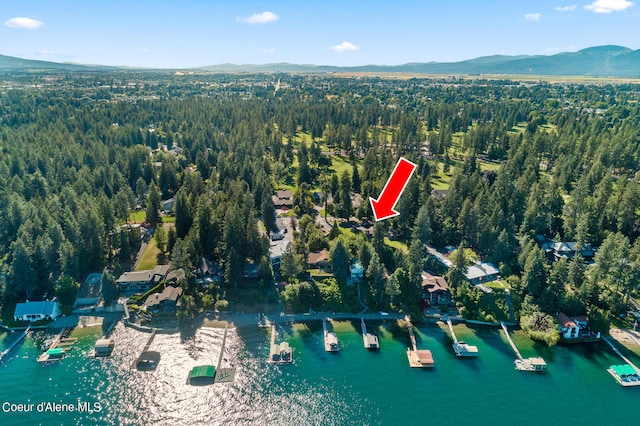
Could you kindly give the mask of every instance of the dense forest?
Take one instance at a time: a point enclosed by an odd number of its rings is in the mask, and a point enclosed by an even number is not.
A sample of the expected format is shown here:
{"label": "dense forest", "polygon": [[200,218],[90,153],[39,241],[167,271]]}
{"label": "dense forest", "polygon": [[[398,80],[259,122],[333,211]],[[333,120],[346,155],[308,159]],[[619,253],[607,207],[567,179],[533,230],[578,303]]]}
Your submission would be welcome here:
{"label": "dense forest", "polygon": [[[603,329],[612,316],[624,313],[640,282],[640,174],[640,87],[635,85],[527,82],[457,78],[405,79],[319,75],[112,72],[114,73],[41,73],[0,75],[0,278],[5,306],[63,293],[90,273],[106,269],[116,276],[130,267],[137,243],[126,226],[137,209],[145,212],[146,222],[168,221],[158,213],[162,200],[175,199],[168,235],[161,231],[157,242],[173,267],[187,270],[185,306],[195,311],[215,298],[241,299],[245,287],[256,284],[264,295],[273,291],[274,277],[291,283],[279,294],[283,304],[291,310],[360,308],[353,289],[345,285],[350,261],[357,258],[364,269],[363,303],[378,308],[419,312],[423,269],[446,275],[462,315],[493,322],[508,311],[504,305],[483,307],[484,294],[464,280],[465,269],[477,258],[497,264],[524,327],[535,328],[560,311],[572,314],[588,313],[595,329]],[[374,224],[370,238],[344,225],[373,219],[368,197],[377,198],[400,155],[419,165],[399,202],[399,217]],[[293,244],[283,256],[281,267],[274,271],[269,260],[269,232],[276,230],[272,194],[280,188],[294,192],[291,220],[295,230]],[[535,235],[599,248],[589,265],[581,258],[551,262],[534,239]],[[225,276],[219,291],[198,289],[191,273],[202,255],[219,263]],[[308,278],[307,254],[325,248],[330,251],[334,277],[318,281]],[[426,254],[426,247],[456,246],[448,271]],[[326,236],[315,223],[316,215],[332,217],[333,228]],[[259,280],[248,280],[242,272],[245,263],[259,265]],[[432,189],[448,190],[445,197],[432,197]],[[365,202],[353,202],[355,193]]]}

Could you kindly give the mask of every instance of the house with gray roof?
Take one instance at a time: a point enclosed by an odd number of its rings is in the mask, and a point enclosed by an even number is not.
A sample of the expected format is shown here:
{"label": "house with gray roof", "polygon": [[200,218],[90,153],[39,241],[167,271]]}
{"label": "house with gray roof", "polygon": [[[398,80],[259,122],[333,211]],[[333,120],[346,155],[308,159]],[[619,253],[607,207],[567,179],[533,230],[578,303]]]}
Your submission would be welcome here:
{"label": "house with gray roof", "polygon": [[17,303],[14,313],[14,321],[27,321],[34,322],[40,320],[45,320],[54,319],[61,315],[58,302],[54,300],[55,301],[36,301],[38,302],[27,301],[23,303]]}

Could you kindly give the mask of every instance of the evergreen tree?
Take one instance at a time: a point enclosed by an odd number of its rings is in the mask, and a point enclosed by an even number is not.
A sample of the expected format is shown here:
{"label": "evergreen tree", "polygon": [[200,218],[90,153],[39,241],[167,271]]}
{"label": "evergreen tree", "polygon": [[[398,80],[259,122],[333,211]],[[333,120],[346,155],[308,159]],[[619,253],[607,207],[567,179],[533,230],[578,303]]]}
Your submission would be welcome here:
{"label": "evergreen tree", "polygon": [[156,185],[152,183],[149,188],[149,192],[147,197],[145,221],[149,223],[158,223],[160,220],[159,214],[160,204],[160,195],[158,189]]}
{"label": "evergreen tree", "polygon": [[102,274],[100,280],[100,288],[101,294],[105,304],[109,304],[116,300],[118,295],[118,289],[117,284],[113,276],[105,269]]}

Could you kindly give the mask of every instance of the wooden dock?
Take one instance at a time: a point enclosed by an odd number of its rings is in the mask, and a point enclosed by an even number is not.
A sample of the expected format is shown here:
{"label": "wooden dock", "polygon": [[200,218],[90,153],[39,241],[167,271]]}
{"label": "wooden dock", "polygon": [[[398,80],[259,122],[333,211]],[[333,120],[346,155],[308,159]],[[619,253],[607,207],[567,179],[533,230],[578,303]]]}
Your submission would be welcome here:
{"label": "wooden dock", "polygon": [[159,361],[160,355],[158,352],[148,351],[156,335],[157,330],[153,327],[151,334],[140,355],[131,365],[131,369],[146,370],[151,370],[156,368]]}
{"label": "wooden dock", "polygon": [[629,387],[640,386],[640,369],[621,353],[617,347],[611,342],[610,338],[604,337],[603,339],[623,361],[625,361],[626,365],[636,372],[634,380],[626,381],[616,373],[616,369],[613,368],[618,366],[612,366],[606,370],[617,380],[621,386],[625,387]]}
{"label": "wooden dock", "polygon": [[476,346],[470,345],[462,341],[458,341],[454,331],[453,326],[451,319],[447,317],[447,324],[448,324],[453,342],[452,346],[457,357],[478,357],[478,350]]}
{"label": "wooden dock", "polygon": [[0,361],[16,346],[25,338],[27,334],[30,330],[32,325],[30,324],[18,338],[6,349],[2,352],[0,354]]}
{"label": "wooden dock", "polygon": [[417,350],[417,344],[412,324],[408,316],[405,319],[407,325],[409,334],[412,347],[407,349],[407,356],[409,363],[412,368],[423,368],[434,367],[435,364],[430,350]]}
{"label": "wooden dock", "polygon": [[42,363],[45,362],[57,361],[61,359],[64,352],[68,351],[77,341],[77,338],[65,338],[61,337],[70,329],[64,328],[60,332],[54,339],[50,346],[44,353],[40,355],[37,361]]}
{"label": "wooden dock", "polygon": [[519,351],[517,347],[511,338],[506,325],[502,320],[500,323],[503,330],[510,345],[514,351],[516,355],[517,359],[515,361],[515,368],[520,371],[526,371],[537,372],[546,371],[546,362],[540,357],[535,357],[524,359]]}
{"label": "wooden dock", "polygon": [[364,348],[368,349],[373,350],[379,349],[379,344],[378,337],[372,333],[368,333],[367,330],[366,325],[363,318],[361,316],[361,325],[363,338]]}
{"label": "wooden dock", "polygon": [[214,383],[223,383],[234,382],[235,376],[236,368],[221,368],[228,330],[228,323],[225,327],[224,334],[219,357],[215,373]]}

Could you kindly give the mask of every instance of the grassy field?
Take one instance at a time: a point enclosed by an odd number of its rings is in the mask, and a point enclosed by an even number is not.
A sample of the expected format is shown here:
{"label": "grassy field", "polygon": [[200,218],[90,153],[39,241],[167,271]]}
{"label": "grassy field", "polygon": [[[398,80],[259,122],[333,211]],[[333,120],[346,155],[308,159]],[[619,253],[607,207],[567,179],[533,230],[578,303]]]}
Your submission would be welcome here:
{"label": "grassy field", "polygon": [[158,255],[160,255],[160,251],[157,246],[156,242],[154,238],[152,238],[146,248],[144,252],[140,261],[135,269],[136,271],[153,269],[158,263]]}
{"label": "grassy field", "polygon": [[408,253],[408,248],[406,244],[402,242],[398,241],[392,241],[385,237],[384,240],[385,245],[386,245],[393,248],[397,250],[401,250],[404,254]]}
{"label": "grassy field", "polygon": [[144,210],[138,210],[130,213],[130,215],[129,220],[134,223],[140,223],[144,222],[145,218],[145,214],[146,214]]}

